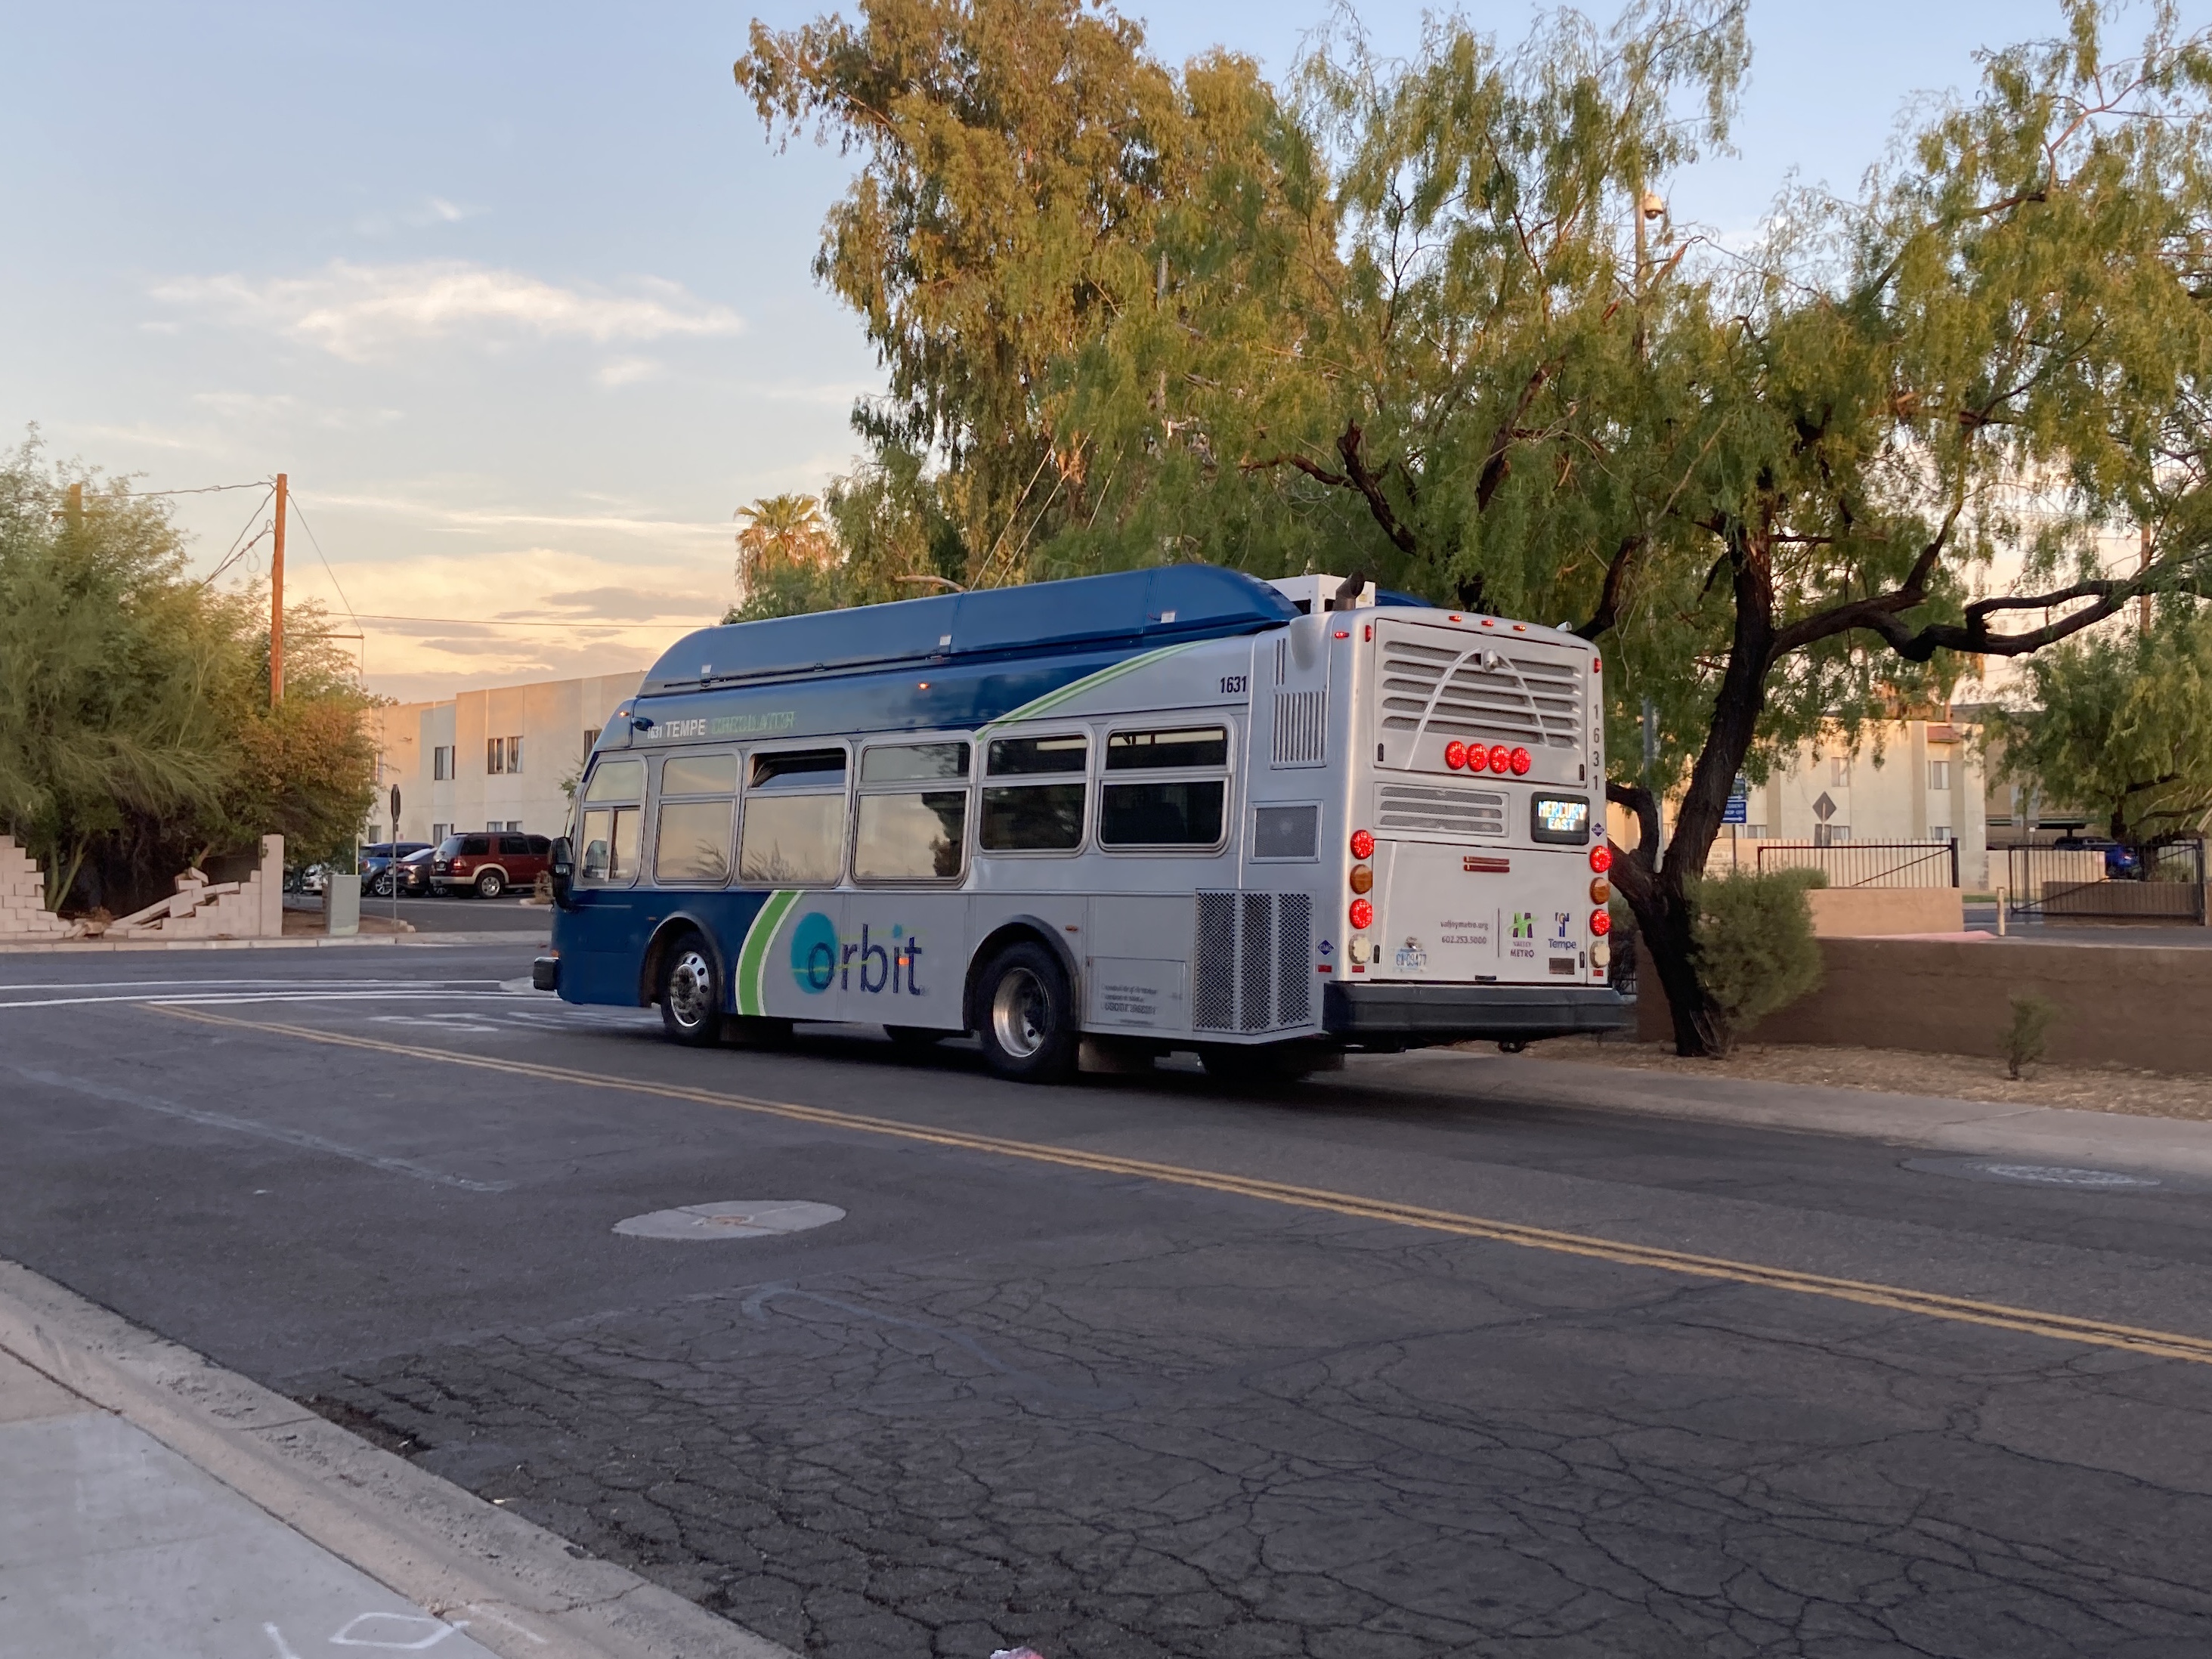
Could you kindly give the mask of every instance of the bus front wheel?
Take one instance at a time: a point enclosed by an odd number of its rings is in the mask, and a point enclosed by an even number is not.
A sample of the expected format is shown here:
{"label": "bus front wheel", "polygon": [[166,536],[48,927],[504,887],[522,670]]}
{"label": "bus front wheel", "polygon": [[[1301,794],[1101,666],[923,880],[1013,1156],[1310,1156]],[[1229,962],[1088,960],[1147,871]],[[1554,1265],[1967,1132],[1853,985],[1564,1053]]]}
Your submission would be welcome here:
{"label": "bus front wheel", "polygon": [[667,953],[662,972],[659,1000],[666,1036],[688,1046],[712,1046],[720,1041],[722,1027],[719,975],[703,938],[691,933],[676,941]]}
{"label": "bus front wheel", "polygon": [[1030,1082],[1057,1082],[1072,1073],[1078,1042],[1072,995],[1066,975],[1050,950],[1034,942],[1012,945],[991,961],[979,988],[981,1044],[987,1064],[999,1077]]}

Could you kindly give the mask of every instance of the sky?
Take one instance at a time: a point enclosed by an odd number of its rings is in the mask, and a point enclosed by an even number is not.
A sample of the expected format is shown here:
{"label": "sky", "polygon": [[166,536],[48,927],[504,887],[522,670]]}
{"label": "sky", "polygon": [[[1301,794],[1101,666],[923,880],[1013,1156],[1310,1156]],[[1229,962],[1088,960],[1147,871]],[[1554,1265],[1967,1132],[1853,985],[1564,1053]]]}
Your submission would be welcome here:
{"label": "sky", "polygon": [[[855,459],[848,410],[882,378],[858,323],[810,277],[822,216],[850,176],[835,149],[771,144],[730,75],[753,17],[792,27],[816,6],[388,3],[373,7],[0,2],[0,214],[13,233],[0,272],[0,438],[13,443],[35,424],[52,456],[82,459],[149,491],[258,485],[173,497],[203,570],[265,521],[264,480],[286,471],[296,505],[287,552],[288,594],[328,603],[382,694],[414,700],[475,686],[638,668],[732,599],[733,509],[764,494],[817,490]],[[1702,162],[1674,185],[1673,219],[1741,235],[1790,177],[1850,191],[1887,146],[1909,100],[1973,85],[1976,48],[2056,32],[2056,0],[1864,0],[1848,7],[1753,0],[1753,63],[1732,155]],[[1171,62],[1221,44],[1285,74],[1328,9],[1324,0],[1126,8]],[[1380,50],[1409,52],[1422,27],[1419,7],[1369,0],[1358,15]],[[1468,20],[1510,41],[1528,27],[1529,7],[1470,4]],[[265,539],[230,567],[234,575],[266,570]],[[2212,22],[2212,0],[2191,0],[2184,18]]]}

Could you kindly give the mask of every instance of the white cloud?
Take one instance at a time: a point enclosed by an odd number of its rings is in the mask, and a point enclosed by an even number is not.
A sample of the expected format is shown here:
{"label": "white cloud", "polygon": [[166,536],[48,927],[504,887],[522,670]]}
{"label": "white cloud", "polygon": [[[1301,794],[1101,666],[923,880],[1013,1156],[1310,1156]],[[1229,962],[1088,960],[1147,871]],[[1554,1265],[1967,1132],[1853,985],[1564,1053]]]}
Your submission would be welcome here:
{"label": "white cloud", "polygon": [[610,389],[658,378],[665,372],[662,365],[653,359],[634,356],[628,356],[611,360],[601,367],[594,377],[599,386]]}
{"label": "white cloud", "polygon": [[177,279],[155,287],[154,298],[235,325],[272,331],[351,362],[368,362],[400,345],[462,335],[479,339],[520,337],[584,339],[599,345],[678,337],[729,336],[742,331],[743,319],[728,308],[703,302],[678,284],[657,279],[640,281],[629,294],[555,284],[518,272],[451,260],[370,266],[337,259],[313,276],[254,281],[238,274]]}

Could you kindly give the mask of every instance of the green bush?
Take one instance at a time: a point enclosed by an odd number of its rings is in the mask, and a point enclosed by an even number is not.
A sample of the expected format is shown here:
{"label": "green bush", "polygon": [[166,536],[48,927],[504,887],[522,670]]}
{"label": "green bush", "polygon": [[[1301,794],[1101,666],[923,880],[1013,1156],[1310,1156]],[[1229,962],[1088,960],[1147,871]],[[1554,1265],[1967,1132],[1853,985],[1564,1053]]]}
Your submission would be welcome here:
{"label": "green bush", "polygon": [[1826,884],[1824,873],[1816,870],[1789,870],[1763,874],[1741,871],[1698,880],[1692,890],[1696,968],[1711,1010],[1706,1038],[1716,1053],[1726,1054],[1741,1031],[1814,990],[1822,980],[1822,963],[1814,932],[1807,890]]}
{"label": "green bush", "polygon": [[2009,1000],[2011,1018],[2000,1036],[2000,1047],[2007,1060],[2010,1078],[2021,1079],[2024,1068],[2040,1061],[2045,1055],[2049,1030],[2061,1011],[2056,1004],[2035,993],[2014,994]]}

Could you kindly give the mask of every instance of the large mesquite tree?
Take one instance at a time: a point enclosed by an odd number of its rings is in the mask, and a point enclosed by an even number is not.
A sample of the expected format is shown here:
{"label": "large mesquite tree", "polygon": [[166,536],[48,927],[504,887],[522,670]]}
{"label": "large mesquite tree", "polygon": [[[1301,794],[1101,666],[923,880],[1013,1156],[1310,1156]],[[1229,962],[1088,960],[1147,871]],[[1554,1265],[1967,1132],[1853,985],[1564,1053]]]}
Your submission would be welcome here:
{"label": "large mesquite tree", "polygon": [[[834,111],[845,131],[895,133],[905,217],[875,213],[872,170],[832,220],[823,267],[862,308],[894,368],[896,407],[969,410],[960,429],[910,421],[902,436],[933,435],[955,495],[972,507],[969,542],[1018,539],[1036,574],[1200,556],[1259,572],[1353,568],[1442,602],[1565,623],[1601,646],[1607,670],[1611,793],[1641,825],[1617,869],[1686,1053],[1711,1046],[1689,884],[1709,855],[1733,781],[1815,731],[1940,693],[1967,658],[2023,656],[2094,627],[2142,591],[2196,586],[2206,542],[2204,385],[2212,348],[2212,56],[2161,11],[2134,56],[2110,55],[2098,6],[2076,0],[2065,40],[1992,54],[1978,94],[1928,119],[1858,201],[1784,197],[1758,249],[1724,251],[1670,222],[1670,177],[1725,134],[1748,53],[1739,3],[1648,0],[1607,29],[1559,12],[1511,52],[1454,21],[1434,23],[1411,63],[1377,64],[1353,40],[1322,52],[1280,96],[1224,60],[1155,74],[1121,24],[1125,139],[1143,133],[1085,199],[1128,204],[1051,246],[1009,231],[951,280],[937,221],[981,179],[1030,178],[1030,128],[967,121],[933,148],[896,109],[990,109],[994,61],[970,37],[1025,27],[1069,58],[1091,15],[1009,1],[878,0],[862,33],[823,24],[794,43],[756,36],[752,83],[767,112]],[[1049,462],[1058,517],[1008,510],[1012,475],[977,471],[994,443]],[[1042,331],[1006,326],[1070,279],[1092,297]],[[2147,526],[2151,558],[2108,574],[2100,537]],[[1019,395],[960,403],[1017,362]],[[940,31],[933,53],[884,27]],[[1637,766],[1647,708],[1659,756]],[[969,297],[952,316],[932,285]]]}

